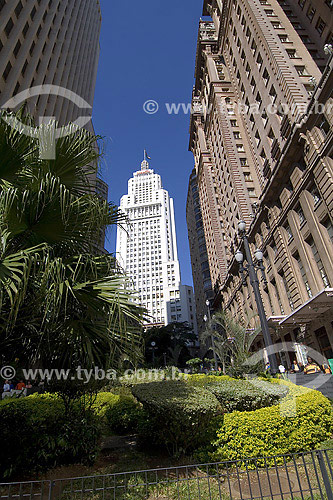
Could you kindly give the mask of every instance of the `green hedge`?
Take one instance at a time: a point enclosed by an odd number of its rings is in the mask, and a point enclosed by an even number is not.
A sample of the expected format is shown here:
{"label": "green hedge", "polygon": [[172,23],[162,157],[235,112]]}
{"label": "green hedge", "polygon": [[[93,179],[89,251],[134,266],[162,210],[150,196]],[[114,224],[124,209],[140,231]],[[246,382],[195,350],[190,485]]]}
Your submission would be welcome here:
{"label": "green hedge", "polygon": [[212,460],[227,460],[240,459],[248,457],[264,457],[314,449],[320,442],[330,437],[333,430],[333,414],[331,402],[319,392],[296,386],[288,381],[276,381],[272,384],[281,384],[288,387],[290,393],[282,400],[282,404],[249,412],[233,412],[225,416],[223,425],[218,432],[218,438],[215,444],[217,450],[208,457]]}
{"label": "green hedge", "polygon": [[144,416],[144,413],[141,405],[132,397],[125,396],[119,398],[115,403],[109,404],[105,412],[105,416],[110,430],[115,433],[120,434],[136,433],[138,430],[139,423]]}
{"label": "green hedge", "polygon": [[35,395],[20,399],[7,399],[0,406],[0,476],[6,479],[24,471],[33,471],[58,465],[82,462],[92,463],[97,455],[100,432],[99,420],[93,411],[85,408],[83,404],[76,403],[67,414],[62,401],[54,395]]}
{"label": "green hedge", "polygon": [[220,383],[215,382],[207,384],[206,389],[213,393],[227,412],[238,411],[251,411],[270,406],[276,404],[279,400],[287,395],[288,391],[287,387],[272,386],[268,383],[261,381],[254,380],[251,382],[244,380],[234,380],[226,380]]}
{"label": "green hedge", "polygon": [[202,388],[192,386],[183,381],[164,381],[138,385],[132,388],[133,395],[143,404],[144,409],[147,413],[147,420],[141,424],[141,434],[145,433],[150,442],[153,441],[157,444],[166,446],[171,453],[181,453],[205,444],[216,435],[214,433],[222,421],[222,409],[214,395]]}

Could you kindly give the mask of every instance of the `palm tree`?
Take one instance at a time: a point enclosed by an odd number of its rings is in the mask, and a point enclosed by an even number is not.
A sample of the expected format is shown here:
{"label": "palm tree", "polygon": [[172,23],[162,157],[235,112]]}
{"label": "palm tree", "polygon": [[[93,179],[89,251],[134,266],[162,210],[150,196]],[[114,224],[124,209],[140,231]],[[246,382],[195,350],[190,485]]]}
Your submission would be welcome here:
{"label": "palm tree", "polygon": [[253,316],[247,316],[244,324],[239,323],[232,318],[231,314],[222,310],[215,313],[202,336],[202,340],[210,342],[213,338],[215,352],[222,365],[223,374],[227,369],[235,374],[241,375],[248,372],[249,368],[246,364],[247,359],[251,356],[251,348],[254,341],[260,333],[260,329],[256,328],[249,328],[253,321]]}
{"label": "palm tree", "polygon": [[98,138],[83,130],[59,139],[56,145],[56,157],[53,161],[39,159],[38,141],[11,128],[0,119],[0,350],[4,358],[9,361],[15,358],[43,366],[87,366],[114,367],[123,354],[134,360],[141,355],[141,323],[144,311],[137,306],[127,278],[112,255],[104,254],[97,248],[102,234],[109,226],[124,223],[124,218],[115,205],[102,199],[95,194],[93,181],[96,177],[100,155],[96,146]]}

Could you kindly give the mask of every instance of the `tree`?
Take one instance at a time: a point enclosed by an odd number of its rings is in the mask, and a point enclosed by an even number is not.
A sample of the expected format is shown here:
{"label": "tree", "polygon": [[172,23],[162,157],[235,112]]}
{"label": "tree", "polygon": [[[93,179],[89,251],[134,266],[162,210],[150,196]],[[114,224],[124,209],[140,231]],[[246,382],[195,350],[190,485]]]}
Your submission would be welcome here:
{"label": "tree", "polygon": [[171,364],[175,366],[183,366],[190,357],[189,348],[192,342],[196,341],[196,338],[192,328],[187,322],[174,322],[162,327],[154,327],[147,330],[144,335],[145,360],[149,365],[152,361],[152,349],[151,342],[155,342],[156,346],[154,352],[155,364],[161,366],[166,362],[166,364]]}
{"label": "tree", "polygon": [[[100,139],[83,130],[57,140],[55,160],[40,160],[38,141],[19,132],[0,120],[0,350],[4,359],[8,361],[15,358],[30,365],[67,367],[84,366],[114,367],[121,355],[125,354],[131,359],[139,358],[141,350],[141,323],[144,311],[136,305],[127,278],[112,255],[102,254],[97,245],[106,227],[123,223],[124,218],[115,205],[104,200],[95,194],[92,179],[96,177],[100,155],[95,145]],[[31,118],[26,116],[25,120],[31,122]]]}
{"label": "tree", "polygon": [[210,343],[213,338],[215,352],[222,365],[223,374],[227,371],[233,375],[240,376],[250,372],[258,370],[258,366],[252,367],[246,364],[251,355],[251,348],[254,341],[260,333],[260,329],[249,328],[253,321],[253,317],[247,317],[244,324],[239,323],[233,319],[229,313],[222,310],[215,313],[202,336],[202,340]]}

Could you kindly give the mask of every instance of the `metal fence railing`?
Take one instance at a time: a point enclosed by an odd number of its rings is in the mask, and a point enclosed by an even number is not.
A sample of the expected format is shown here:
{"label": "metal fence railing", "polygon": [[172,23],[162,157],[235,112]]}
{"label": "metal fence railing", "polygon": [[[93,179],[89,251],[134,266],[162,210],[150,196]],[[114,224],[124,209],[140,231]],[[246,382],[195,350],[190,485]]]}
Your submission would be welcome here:
{"label": "metal fence railing", "polygon": [[333,500],[333,474],[329,450],[317,450],[315,451],[262,458],[254,458],[216,463],[155,469],[48,481],[15,483],[0,483],[0,499],[81,500],[250,500],[258,499],[275,500]]}

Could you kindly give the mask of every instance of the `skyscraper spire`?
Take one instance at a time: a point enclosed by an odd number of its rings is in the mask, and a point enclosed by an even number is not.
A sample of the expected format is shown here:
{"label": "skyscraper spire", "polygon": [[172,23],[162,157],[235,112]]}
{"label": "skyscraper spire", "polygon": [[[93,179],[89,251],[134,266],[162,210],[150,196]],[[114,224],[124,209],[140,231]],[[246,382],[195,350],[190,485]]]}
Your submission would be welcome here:
{"label": "skyscraper spire", "polygon": [[149,162],[146,160],[148,159],[150,160],[151,159],[148,155],[146,149],[144,149],[144,158],[142,163],[141,164],[141,170],[148,170],[149,168]]}

